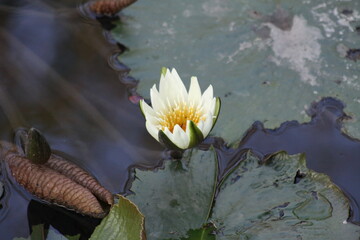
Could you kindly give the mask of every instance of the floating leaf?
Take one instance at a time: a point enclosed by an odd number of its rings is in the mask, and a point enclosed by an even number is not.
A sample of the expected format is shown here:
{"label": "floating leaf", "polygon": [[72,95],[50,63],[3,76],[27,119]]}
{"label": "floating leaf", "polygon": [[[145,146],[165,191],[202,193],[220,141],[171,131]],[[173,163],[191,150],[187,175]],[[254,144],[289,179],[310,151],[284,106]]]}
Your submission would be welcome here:
{"label": "floating leaf", "polygon": [[101,223],[95,230],[90,239],[91,240],[101,240],[105,239],[118,240],[146,240],[144,229],[144,216],[140,212],[138,208],[132,202],[125,198],[119,195],[119,202],[112,207],[110,211],[109,215],[104,218]]}
{"label": "floating leaf", "polygon": [[[323,174],[314,172],[306,167],[304,154],[288,155],[284,152],[274,154],[263,161],[250,152],[246,152],[243,159],[219,184],[217,198],[213,194],[216,183],[216,158],[213,151],[204,152],[199,150],[188,151],[182,161],[166,161],[164,168],[154,172],[137,170],[136,174],[137,178],[130,189],[136,194],[129,196],[139,207],[146,217],[146,228],[149,239],[199,239],[199,235],[205,239],[213,237],[210,229],[202,228],[203,224],[212,223],[216,226],[216,239],[232,240],[237,239],[342,239],[357,240],[360,235],[360,227],[346,220],[349,218],[349,201],[338,187],[330,181],[329,177]],[[212,216],[207,215],[211,210]]]}
{"label": "floating leaf", "polygon": [[164,169],[160,169],[156,172],[148,171],[136,170],[136,178],[132,185],[131,189],[135,194],[127,197],[136,204],[144,215],[146,220],[145,225],[148,239],[153,240],[184,237],[189,229],[196,229],[200,228],[206,223],[213,200],[216,180],[216,160],[214,150],[207,151],[193,150],[191,151],[186,151],[182,160],[173,160],[165,161]]}
{"label": "floating leaf", "polygon": [[187,234],[189,236],[185,238],[180,239],[183,240],[215,240],[215,234],[214,236],[215,227],[211,224],[207,224],[207,225],[199,229],[193,230],[189,230]]}
{"label": "floating leaf", "polygon": [[216,239],[336,239],[358,239],[360,235],[360,227],[346,221],[349,217],[349,202],[340,189],[330,181],[329,177],[323,174],[315,172],[306,168],[304,154],[290,156],[282,152],[269,157],[263,164],[254,154],[248,153],[247,158],[230,174],[226,178],[222,184],[213,211],[212,220],[220,230]]}
{"label": "floating leaf", "polygon": [[[360,111],[359,84],[359,63],[339,56],[335,46],[341,42],[352,48],[359,48],[359,34],[355,32],[356,23],[360,21],[360,0],[322,2],[305,0],[271,1],[266,0],[250,1],[245,0],[233,1],[207,0],[168,0],[165,5],[163,0],[139,1],[123,12],[127,17],[111,32],[118,41],[127,46],[130,50],[119,56],[119,60],[131,69],[130,75],[139,80],[137,90],[144,98],[149,98],[149,90],[159,79],[157,70],[163,66],[176,68],[184,80],[194,74],[201,80],[202,88],[212,83],[216,97],[220,95],[222,102],[221,115],[212,133],[223,138],[230,143],[238,140],[240,135],[256,120],[265,122],[266,127],[276,127],[288,120],[307,121],[307,116],[303,113],[307,105],[320,97],[332,96],[340,99],[347,104],[347,111],[355,114],[355,121],[345,123],[349,133],[359,138],[360,134],[360,121],[357,115]],[[346,54],[352,59],[358,59],[360,53],[353,51]],[[340,11],[351,8],[352,12],[346,15]]]}

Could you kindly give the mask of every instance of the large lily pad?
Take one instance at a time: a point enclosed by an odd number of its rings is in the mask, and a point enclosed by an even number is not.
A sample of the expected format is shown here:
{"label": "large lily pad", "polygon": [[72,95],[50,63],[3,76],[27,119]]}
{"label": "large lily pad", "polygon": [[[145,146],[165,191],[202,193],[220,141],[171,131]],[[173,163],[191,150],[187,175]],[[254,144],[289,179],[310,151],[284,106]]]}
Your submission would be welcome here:
{"label": "large lily pad", "polygon": [[[213,239],[216,232],[216,239],[304,239],[358,239],[360,235],[360,227],[346,220],[349,218],[349,201],[338,187],[330,181],[329,177],[323,174],[314,172],[306,167],[304,155],[300,154],[290,156],[283,152],[274,155],[263,161],[249,152],[233,171],[229,173],[219,185],[218,194],[215,200],[213,193],[216,185],[215,162],[216,156],[211,152],[194,150],[186,155],[181,161],[166,161],[164,168],[154,172],[137,170],[136,175],[138,179],[134,182],[132,189],[136,195],[129,196],[139,207],[144,214],[146,221],[146,230],[148,239],[192,239],[199,236],[205,239]],[[217,228],[209,227],[201,227],[207,223],[213,224]],[[210,218],[208,212],[212,212]]]}
{"label": "large lily pad", "polygon": [[164,169],[160,169],[156,172],[136,170],[136,178],[131,189],[135,194],[128,197],[137,205],[145,217],[145,227],[147,234],[148,240],[166,239],[184,237],[189,229],[199,229],[207,221],[212,204],[216,182],[216,159],[213,151],[200,151],[194,150],[186,152],[181,161],[176,160],[166,161]]}
{"label": "large lily pad", "polygon": [[290,156],[282,151],[268,159],[264,163],[260,163],[258,158],[249,152],[247,157],[223,182],[213,210],[212,219],[220,230],[216,239],[322,239],[359,239],[360,233],[360,227],[347,221],[349,214],[349,202],[340,189],[330,181],[329,177],[323,174],[315,172],[306,168],[304,155],[294,155]]}
{"label": "large lily pad", "polygon": [[119,202],[112,207],[108,216],[104,218],[99,226],[95,230],[90,239],[93,240],[100,240],[104,239],[121,240],[127,239],[140,240],[145,240],[144,225],[144,218],[137,207],[133,203],[127,199],[119,195]]}
{"label": "large lily pad", "polygon": [[[223,138],[232,143],[256,120],[264,121],[267,127],[275,127],[287,120],[307,121],[305,110],[308,104],[322,96],[334,96],[344,101],[350,114],[357,118],[356,113],[360,112],[360,100],[358,94],[360,88],[358,72],[360,68],[358,63],[346,58],[346,48],[360,48],[359,35],[355,30],[360,20],[360,2],[356,0],[337,0],[324,2],[303,0],[277,1],[260,0],[256,1],[182,0],[155,0],[151,1],[139,1],[123,11],[125,16],[113,32],[116,39],[131,49],[118,58],[132,69],[130,74],[140,80],[138,91],[144,98],[149,98],[149,89],[154,84],[159,82],[161,66],[175,67],[187,84],[191,75],[197,75],[203,90],[210,84],[214,84],[215,94],[222,98],[222,108],[217,125],[212,133]],[[360,138],[360,124],[357,120],[346,125],[351,135]]]}

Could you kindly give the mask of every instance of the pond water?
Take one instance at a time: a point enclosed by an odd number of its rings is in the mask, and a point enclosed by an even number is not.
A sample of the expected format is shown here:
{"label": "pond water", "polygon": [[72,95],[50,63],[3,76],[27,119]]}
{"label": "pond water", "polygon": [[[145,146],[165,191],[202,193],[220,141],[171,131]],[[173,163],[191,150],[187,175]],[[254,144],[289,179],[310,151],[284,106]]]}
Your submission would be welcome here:
{"label": "pond water", "polygon": [[[5,1],[0,6],[0,47],[1,51],[0,68],[0,130],[1,140],[13,141],[14,130],[19,127],[35,127],[45,135],[53,150],[61,152],[77,164],[90,172],[107,188],[114,193],[125,192],[132,166],[151,168],[161,165],[161,160],[167,156],[162,147],[146,132],[144,120],[137,105],[133,87],[137,84],[135,80],[127,75],[131,66],[125,66],[118,62],[114,56],[124,50],[122,44],[118,44],[113,40],[108,32],[104,32],[99,23],[92,19],[83,17],[71,1],[52,2],[48,1]],[[218,138],[208,138],[202,147],[212,143],[216,146],[220,159],[220,168],[223,173],[240,160],[245,150],[250,148],[260,155],[264,155],[281,150],[285,150],[292,153],[306,152],[309,167],[315,170],[330,175],[335,183],[352,197],[353,221],[359,221],[359,212],[355,201],[360,201],[360,176],[356,173],[360,166],[359,158],[360,144],[358,140],[349,137],[341,132],[342,120],[346,118],[344,105],[336,99],[328,98],[313,106],[308,113],[312,119],[310,123],[286,122],[279,129],[271,130],[264,128],[260,122],[255,122],[246,133],[240,132],[236,133],[239,139],[244,136],[236,149],[229,148],[223,140]],[[81,233],[85,240],[99,221],[53,206],[49,206],[38,201],[7,179],[3,168],[0,181],[4,183],[4,193],[1,198],[0,219],[0,239],[12,239],[16,237],[27,237],[29,233],[29,226],[41,223],[49,224],[63,234],[70,235]]]}

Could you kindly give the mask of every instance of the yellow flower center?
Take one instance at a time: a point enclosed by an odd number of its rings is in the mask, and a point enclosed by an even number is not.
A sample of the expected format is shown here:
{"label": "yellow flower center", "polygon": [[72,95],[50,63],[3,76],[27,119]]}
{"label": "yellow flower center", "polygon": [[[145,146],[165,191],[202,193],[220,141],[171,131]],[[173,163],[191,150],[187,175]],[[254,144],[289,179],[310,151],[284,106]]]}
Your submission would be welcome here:
{"label": "yellow flower center", "polygon": [[168,112],[164,113],[161,114],[160,119],[160,123],[162,130],[165,130],[165,128],[168,128],[170,132],[173,132],[174,128],[176,124],[180,126],[186,132],[187,120],[191,120],[192,121],[196,124],[200,122],[201,120],[205,121],[206,118],[203,115],[201,108],[192,106],[188,106],[187,103],[180,103],[175,105],[177,106],[173,107],[169,107]]}

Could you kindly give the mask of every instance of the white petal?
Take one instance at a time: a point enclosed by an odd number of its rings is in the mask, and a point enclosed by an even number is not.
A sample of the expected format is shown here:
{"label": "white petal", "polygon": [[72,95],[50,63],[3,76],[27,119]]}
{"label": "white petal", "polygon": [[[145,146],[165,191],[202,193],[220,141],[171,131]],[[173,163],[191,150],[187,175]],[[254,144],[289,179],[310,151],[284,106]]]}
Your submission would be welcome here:
{"label": "white petal", "polygon": [[160,123],[159,118],[158,118],[155,116],[148,115],[146,118],[146,121],[150,122],[152,125],[156,126],[160,125]]}
{"label": "white petal", "polygon": [[204,136],[205,139],[206,137],[209,133],[212,128],[213,124],[213,115],[210,113],[209,113],[206,118],[204,122],[204,124],[202,132]]}
{"label": "white petal", "polygon": [[203,129],[204,127],[204,120],[203,122],[202,120],[198,122],[197,126],[204,135]]}
{"label": "white petal", "polygon": [[140,99],[140,103],[142,111],[145,116],[146,119],[148,115],[152,116],[156,116],[156,114],[152,108],[142,99],[141,101]]}
{"label": "white petal", "polygon": [[207,103],[208,105],[213,98],[213,88],[211,84],[210,84],[208,88],[205,91],[202,96],[202,103],[205,107]]}
{"label": "white petal", "polygon": [[186,133],[185,132],[179,125],[175,125],[173,132],[173,141],[179,148],[186,149],[189,145],[190,140]]}
{"label": "white petal", "polygon": [[167,99],[170,100],[170,103],[173,103],[172,98],[173,100],[173,97],[176,92],[176,90],[173,86],[173,84],[170,78],[169,77],[170,71],[171,70],[167,69],[165,75],[161,75],[159,86],[159,91],[160,95],[166,105],[167,101]]}
{"label": "white petal", "polygon": [[153,138],[154,138],[158,141],[159,141],[158,137],[159,129],[154,126],[150,121],[146,121],[146,128],[147,130]]}
{"label": "white petal", "polygon": [[171,75],[168,76],[171,77],[172,82],[173,86],[173,87],[176,91],[176,100],[181,101],[187,101],[187,96],[188,96],[186,88],[183,82],[177,72],[175,68],[173,68],[171,72]]}
{"label": "white petal", "polygon": [[209,101],[202,103],[202,110],[203,114],[207,115],[209,113],[214,114],[216,105],[216,98],[214,98]]}
{"label": "white petal", "polygon": [[166,135],[170,140],[170,141],[178,147],[182,149],[188,148],[187,147],[186,142],[185,142],[183,137],[182,136],[182,132],[181,134],[182,129],[180,127],[180,131],[175,125],[173,132],[174,133],[170,132],[168,128],[165,128],[164,132]]}
{"label": "white petal", "polygon": [[150,90],[150,94],[152,107],[154,111],[158,113],[159,112],[163,112],[166,108],[162,99],[159,93],[156,88],[156,85],[154,85]]}
{"label": "white petal", "polygon": [[191,81],[189,90],[188,99],[189,102],[194,104],[194,106],[197,106],[201,104],[201,90],[197,79],[198,78],[193,76],[192,78],[191,76]]}

